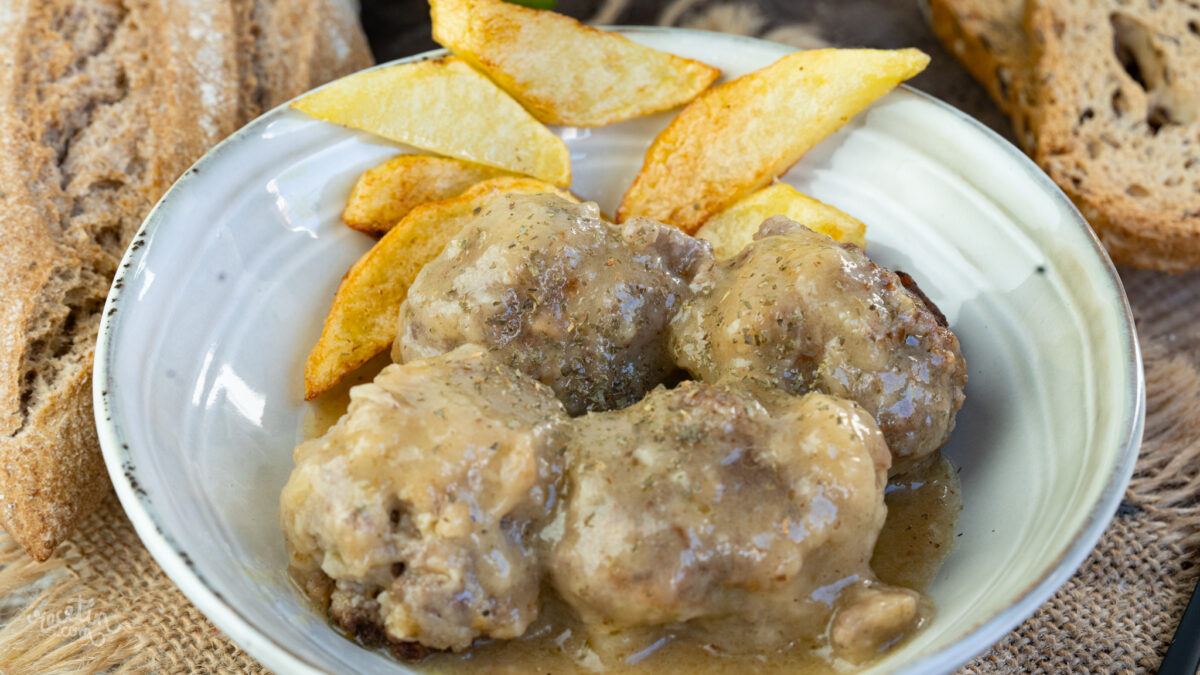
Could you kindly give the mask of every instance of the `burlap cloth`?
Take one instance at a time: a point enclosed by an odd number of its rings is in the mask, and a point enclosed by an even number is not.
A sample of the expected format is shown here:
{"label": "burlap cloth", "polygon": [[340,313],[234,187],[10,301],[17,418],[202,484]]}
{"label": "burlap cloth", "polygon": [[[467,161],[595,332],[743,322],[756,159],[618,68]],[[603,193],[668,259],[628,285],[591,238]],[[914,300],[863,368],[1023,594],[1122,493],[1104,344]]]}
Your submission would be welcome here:
{"label": "burlap cloth", "polygon": [[[1144,350],[1148,396],[1146,431],[1134,479],[1112,524],[1081,569],[1033,616],[962,670],[968,673],[1019,672],[1153,672],[1159,664],[1197,578],[1200,555],[1200,319],[1191,312],[1200,305],[1200,273],[1176,276],[1122,269]],[[224,636],[168,580],[140,542],[115,497],[111,495],[49,562],[37,565],[0,533],[0,675],[91,672],[265,672],[263,668]],[[930,36],[915,6],[908,0],[842,0],[810,2],[708,3],[698,0],[650,3],[621,0],[562,0],[561,10],[602,23],[677,24],[766,36],[803,47],[827,41],[843,45],[920,46],[934,55],[934,67],[916,83],[1007,133],[1002,120],[975,86]],[[364,0],[365,23],[380,61],[431,47],[423,2]]]}

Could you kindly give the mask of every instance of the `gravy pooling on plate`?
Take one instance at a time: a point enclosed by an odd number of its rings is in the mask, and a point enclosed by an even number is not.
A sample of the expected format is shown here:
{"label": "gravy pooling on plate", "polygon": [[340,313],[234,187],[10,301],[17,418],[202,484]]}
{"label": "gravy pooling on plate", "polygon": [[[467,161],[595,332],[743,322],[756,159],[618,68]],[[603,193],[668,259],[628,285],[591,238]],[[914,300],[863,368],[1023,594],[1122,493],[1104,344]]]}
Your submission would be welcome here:
{"label": "gravy pooling on plate", "polygon": [[[419,274],[401,317],[401,341],[426,351],[393,353],[407,362],[385,367],[373,383],[353,389],[348,413],[322,435],[296,448],[296,468],[284,492],[280,511],[293,573],[306,592],[346,630],[411,660],[433,655],[430,666],[542,658],[542,666],[619,669],[685,659],[714,667],[770,663],[866,663],[918,631],[933,609],[920,590],[948,549],[957,508],[955,477],[938,464],[936,448],[953,426],[965,377],[956,342],[924,300],[869,260],[868,300],[883,289],[897,297],[884,301],[914,317],[889,328],[814,310],[821,298],[806,298],[805,274],[818,276],[829,305],[858,301],[824,270],[779,266],[775,302],[807,315],[795,325],[780,324],[765,305],[759,315],[704,312],[752,294],[725,286],[767,281],[768,275],[713,263],[708,245],[658,225],[615,226],[594,217],[594,208],[547,195],[504,195],[483,208],[487,229],[505,236],[471,238],[472,225]],[[818,335],[839,358],[828,383],[804,370],[790,383],[715,375],[683,359],[700,379],[635,395],[621,387],[596,412],[581,414],[597,388],[613,377],[646,390],[670,371],[670,335],[686,332],[688,343],[711,346],[747,327],[770,324],[750,341],[753,358],[718,356],[728,364],[749,363],[766,375],[815,358],[789,349],[800,333]],[[753,250],[783,260],[796,250],[842,248],[798,225],[768,221]],[[872,395],[888,401],[888,429],[930,429],[934,436],[916,452],[889,446],[869,410],[881,411]],[[912,403],[904,383],[936,385],[944,415]],[[883,535],[889,505],[899,514],[921,510],[898,530]],[[871,350],[847,351],[836,333],[858,330]],[[678,330],[670,323],[682,306],[703,319]],[[836,385],[847,380],[867,382],[850,401]],[[885,490],[898,458],[907,477]],[[950,363],[950,380],[933,379],[934,365]],[[943,340],[944,350],[925,349],[925,338]]]}

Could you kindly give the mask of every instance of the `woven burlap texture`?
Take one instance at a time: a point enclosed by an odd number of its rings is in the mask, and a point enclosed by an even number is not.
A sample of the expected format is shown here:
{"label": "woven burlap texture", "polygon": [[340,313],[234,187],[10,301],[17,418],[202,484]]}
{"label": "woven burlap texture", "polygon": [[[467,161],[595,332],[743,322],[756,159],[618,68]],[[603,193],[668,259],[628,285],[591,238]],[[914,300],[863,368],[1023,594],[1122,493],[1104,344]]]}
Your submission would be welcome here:
{"label": "woven burlap texture", "polygon": [[[1200,541],[1200,326],[1189,308],[1200,306],[1200,274],[1172,277],[1143,271],[1124,274],[1145,352],[1148,399],[1146,432],[1135,476],[1116,517],[1083,567],[1031,618],[962,670],[968,673],[1152,672],[1160,661],[1196,580]],[[4,675],[93,672],[265,672],[264,668],[239,649],[194,608],[161,571],[137,537],[115,497],[111,497],[47,563],[35,564],[4,536],[0,542],[0,672]]]}

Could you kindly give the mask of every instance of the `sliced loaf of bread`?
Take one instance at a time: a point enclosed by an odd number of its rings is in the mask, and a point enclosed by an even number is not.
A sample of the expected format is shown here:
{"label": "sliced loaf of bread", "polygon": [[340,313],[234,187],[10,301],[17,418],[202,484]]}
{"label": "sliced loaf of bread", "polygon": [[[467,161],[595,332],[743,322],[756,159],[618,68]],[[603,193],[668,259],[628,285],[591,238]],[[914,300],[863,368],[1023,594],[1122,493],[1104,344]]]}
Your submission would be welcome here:
{"label": "sliced loaf of bread", "polygon": [[370,55],[349,0],[8,0],[0,6],[0,205],[5,215],[0,221],[0,333],[0,524],[34,557],[43,561],[107,491],[108,481],[98,446],[91,404],[91,365],[100,312],[119,259],[147,211],[177,176],[213,144],[262,111],[330,78],[370,65]]}

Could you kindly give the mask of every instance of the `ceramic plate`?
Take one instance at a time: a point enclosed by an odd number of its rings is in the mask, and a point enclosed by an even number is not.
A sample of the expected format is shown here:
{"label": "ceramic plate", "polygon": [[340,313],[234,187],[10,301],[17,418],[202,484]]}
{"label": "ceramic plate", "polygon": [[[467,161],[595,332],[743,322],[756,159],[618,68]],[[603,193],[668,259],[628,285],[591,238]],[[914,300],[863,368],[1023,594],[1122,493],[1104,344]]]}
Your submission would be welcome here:
{"label": "ceramic plate", "polygon": [[[347,641],[311,610],[289,583],[277,509],[307,405],[302,401],[302,368],[342,274],[372,242],[338,221],[348,193],[359,172],[398,152],[395,145],[278,107],[240,131],[200,160],[157,204],[126,256],[105,308],[95,366],[96,412],[105,459],[122,503],[148,549],[185,594],[231,638],[277,673],[404,671],[403,665]],[[877,262],[912,273],[958,333],[970,372],[966,403],[946,453],[961,470],[964,508],[957,545],[930,589],[939,611],[928,629],[872,668],[871,672],[946,672],[982,651],[1025,618],[1071,575],[1098,539],[1121,498],[1140,440],[1144,398],[1139,355],[1125,298],[1114,270],[1076,211],[1058,189],[1010,144],[957,111],[913,90],[901,89],[884,98],[808,154],[783,180],[867,223],[868,252]],[[570,148],[576,177],[572,189],[612,213],[669,113],[597,129],[556,128]],[[623,31],[638,42],[717,65],[731,78],[768,64],[790,50],[772,43],[694,31],[634,28]]]}

